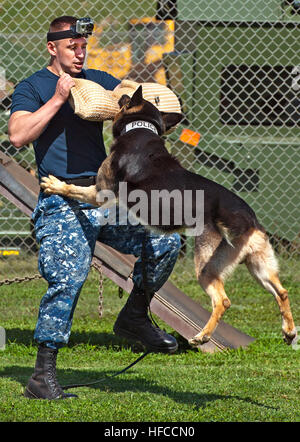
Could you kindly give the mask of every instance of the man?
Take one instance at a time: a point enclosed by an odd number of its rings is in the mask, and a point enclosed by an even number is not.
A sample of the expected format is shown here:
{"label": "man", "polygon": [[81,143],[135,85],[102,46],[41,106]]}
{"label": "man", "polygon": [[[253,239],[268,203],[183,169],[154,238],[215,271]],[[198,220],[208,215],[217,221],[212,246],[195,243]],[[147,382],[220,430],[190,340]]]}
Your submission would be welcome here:
{"label": "man", "polygon": [[[176,339],[153,325],[147,315],[147,309],[155,291],[159,289],[169,277],[177,258],[180,243],[178,235],[163,236],[150,234],[144,235],[145,231],[141,225],[109,225],[105,222],[106,210],[56,195],[49,196],[41,191],[33,216],[37,241],[40,245],[39,260],[39,271],[48,283],[48,289],[41,301],[34,337],[39,344],[35,368],[25,390],[25,396],[29,398],[44,398],[48,399],[67,398],[77,396],[64,393],[56,378],[56,357],[59,348],[68,343],[73,315],[80,292],[88,274],[96,240],[98,239],[122,252],[140,257],[144,238],[148,287],[151,296],[146,297],[143,285],[141,258],[137,260],[133,274],[134,288],[118,317],[114,328],[115,334],[140,341],[151,351],[174,352],[177,348]],[[49,65],[22,81],[14,92],[9,123],[9,136],[13,146],[20,147],[33,141],[39,178],[51,174],[61,178],[65,181],[83,186],[94,184],[98,168],[106,156],[102,133],[102,123],[86,121],[76,116],[68,102],[70,90],[74,84],[73,77],[85,78],[97,82],[106,89],[113,90],[120,82],[106,72],[83,69],[87,43],[87,33],[77,31],[83,19],[66,16],[55,19],[51,24],[47,37],[47,48],[51,57]]]}

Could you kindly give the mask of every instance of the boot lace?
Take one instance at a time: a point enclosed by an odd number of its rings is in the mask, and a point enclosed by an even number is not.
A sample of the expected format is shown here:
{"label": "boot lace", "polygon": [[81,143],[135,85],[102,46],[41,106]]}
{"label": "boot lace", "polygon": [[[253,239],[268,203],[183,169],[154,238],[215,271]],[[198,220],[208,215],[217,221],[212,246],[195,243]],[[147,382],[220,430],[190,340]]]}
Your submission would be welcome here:
{"label": "boot lace", "polygon": [[56,375],[56,363],[57,353],[51,353],[47,372],[48,376],[48,383],[50,388],[52,392],[55,396],[62,395],[63,391],[58,382]]}

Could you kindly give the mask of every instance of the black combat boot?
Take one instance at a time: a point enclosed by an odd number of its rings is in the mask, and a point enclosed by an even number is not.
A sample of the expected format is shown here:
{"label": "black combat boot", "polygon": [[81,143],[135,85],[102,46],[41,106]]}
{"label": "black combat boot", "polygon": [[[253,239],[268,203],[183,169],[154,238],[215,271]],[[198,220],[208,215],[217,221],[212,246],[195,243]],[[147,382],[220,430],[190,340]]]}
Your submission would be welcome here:
{"label": "black combat boot", "polygon": [[34,373],[29,380],[24,393],[25,397],[32,399],[63,399],[77,397],[77,395],[64,393],[56,378],[56,359],[58,351],[40,344],[38,350]]}
{"label": "black combat boot", "polygon": [[151,294],[149,298],[142,292],[134,288],[129,297],[125,305],[119,314],[113,329],[116,335],[118,335],[127,339],[141,342],[149,351],[172,353],[176,351],[178,347],[176,339],[159,328],[152,323],[148,316],[148,309],[151,300],[154,294]]}

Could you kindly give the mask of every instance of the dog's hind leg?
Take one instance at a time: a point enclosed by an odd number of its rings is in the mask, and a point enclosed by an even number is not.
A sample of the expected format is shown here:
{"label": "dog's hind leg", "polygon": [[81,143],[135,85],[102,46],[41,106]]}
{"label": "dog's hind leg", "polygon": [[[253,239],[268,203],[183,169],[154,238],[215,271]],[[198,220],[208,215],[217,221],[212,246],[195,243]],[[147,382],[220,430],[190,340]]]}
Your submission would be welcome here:
{"label": "dog's hind leg", "polygon": [[201,286],[207,294],[211,297],[213,311],[207,323],[204,327],[202,331],[189,341],[191,345],[198,345],[207,342],[210,338],[226,310],[230,307],[231,303],[225,292],[224,285],[225,280],[245,258],[249,249],[248,245],[249,237],[249,232],[246,232],[242,235],[233,239],[230,243],[225,239],[218,245],[210,259],[198,275],[198,280]]}
{"label": "dog's hind leg", "polygon": [[255,229],[249,243],[253,253],[249,253],[246,259],[246,264],[249,271],[254,277],[269,293],[273,294],[279,307],[282,319],[282,331],[284,336],[284,340],[289,344],[293,341],[297,333],[294,323],[289,301],[287,290],[282,285],[278,276],[278,264],[273,250],[265,233]]}
{"label": "dog's hind leg", "polygon": [[197,345],[202,344],[208,341],[225,311],[230,305],[230,301],[225,292],[222,279],[218,277],[213,264],[215,262],[218,248],[222,241],[222,237],[219,232],[212,227],[206,225],[203,234],[199,237],[196,238],[195,253],[195,267],[198,281],[207,294],[211,297],[212,303],[213,311],[209,320],[201,332],[188,341],[190,345]]}
{"label": "dog's hind leg", "polygon": [[201,332],[189,340],[189,344],[193,346],[206,343],[210,340],[211,336],[218,324],[220,320],[225,312],[231,305],[230,301],[225,292],[223,281],[219,278],[211,275],[205,274],[207,275],[201,275],[199,279],[200,283],[207,294],[211,297],[213,310],[211,315],[207,323]]}
{"label": "dog's hind leg", "polygon": [[195,270],[197,278],[198,279],[203,269],[207,264],[210,260],[218,247],[222,241],[222,237],[218,230],[217,230],[210,224],[206,224],[203,231],[202,235],[195,238],[195,247],[194,258]]}

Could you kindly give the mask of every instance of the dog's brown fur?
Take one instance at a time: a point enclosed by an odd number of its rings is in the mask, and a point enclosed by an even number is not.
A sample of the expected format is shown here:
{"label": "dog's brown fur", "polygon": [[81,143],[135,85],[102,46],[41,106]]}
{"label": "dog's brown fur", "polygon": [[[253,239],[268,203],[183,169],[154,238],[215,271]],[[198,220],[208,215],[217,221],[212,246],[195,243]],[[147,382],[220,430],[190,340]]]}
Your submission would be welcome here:
{"label": "dog's brown fur", "polygon": [[[101,205],[97,200],[97,192],[106,189],[117,193],[119,182],[124,181],[128,183],[128,190],[141,189],[148,193],[154,188],[170,190],[175,189],[204,189],[204,232],[195,239],[195,266],[197,278],[204,291],[212,298],[212,313],[203,330],[189,341],[191,345],[198,345],[208,341],[225,311],[229,308],[231,303],[225,292],[224,283],[227,276],[231,274],[238,264],[245,263],[249,271],[260,284],[276,298],[282,318],[282,331],[286,342],[290,344],[296,335],[296,331],[289,303],[288,293],[282,286],[278,276],[278,265],[266,233],[257,220],[253,211],[242,199],[225,188],[205,178],[187,171],[167,152],[161,137],[146,129],[138,129],[122,134],[120,134],[127,123],[138,120],[145,120],[155,125],[160,135],[179,122],[181,117],[177,114],[161,114],[153,105],[142,98],[142,89],[138,88],[131,100],[128,96],[123,96],[120,101],[121,110],[115,119],[113,127],[115,142],[111,148],[111,152],[99,169],[96,186],[82,187],[64,183],[53,177],[43,177],[41,187],[49,194],[55,193],[96,205]],[[163,226],[158,227],[164,232],[177,230],[182,227],[177,225]]]}

